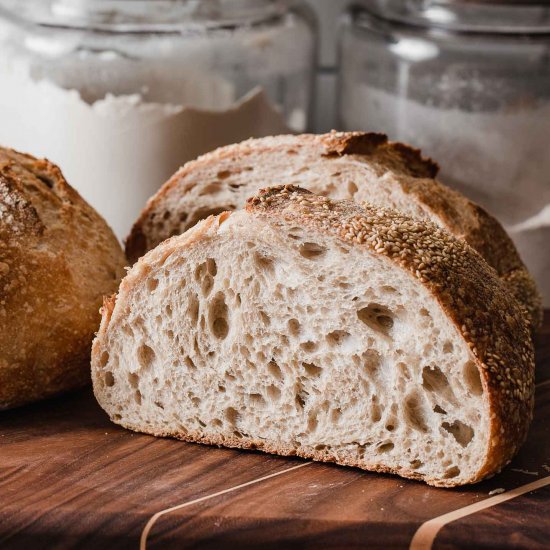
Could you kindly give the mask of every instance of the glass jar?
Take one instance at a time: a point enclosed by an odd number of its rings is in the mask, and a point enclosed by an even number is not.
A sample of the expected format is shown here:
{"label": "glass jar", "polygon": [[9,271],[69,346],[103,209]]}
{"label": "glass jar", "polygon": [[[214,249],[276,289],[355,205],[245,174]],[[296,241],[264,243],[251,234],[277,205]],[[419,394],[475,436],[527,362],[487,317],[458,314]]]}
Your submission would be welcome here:
{"label": "glass jar", "polygon": [[339,116],[342,129],[359,129],[385,132],[393,139],[410,143],[438,161],[441,166],[440,179],[464,193],[499,218],[514,240],[524,260],[537,280],[546,306],[550,306],[550,7],[542,2],[431,0],[417,1],[395,0],[374,0],[350,7],[341,28],[339,95]]}
{"label": "glass jar", "polygon": [[0,0],[0,144],[58,162],[69,182],[107,219],[119,237],[124,237],[149,196],[183,163],[218,146],[253,137],[307,129],[311,102],[315,53],[315,25],[311,13],[301,2],[278,0]]}

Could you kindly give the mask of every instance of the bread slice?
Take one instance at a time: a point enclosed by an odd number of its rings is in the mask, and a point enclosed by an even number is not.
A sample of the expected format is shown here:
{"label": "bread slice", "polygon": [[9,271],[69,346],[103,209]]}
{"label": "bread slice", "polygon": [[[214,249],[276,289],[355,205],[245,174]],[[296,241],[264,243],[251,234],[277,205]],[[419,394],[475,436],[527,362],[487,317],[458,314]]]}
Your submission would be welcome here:
{"label": "bread slice", "polygon": [[132,263],[149,250],[170,236],[181,233],[209,215],[242,208],[247,198],[266,185],[277,184],[294,184],[331,198],[370,202],[377,205],[397,209],[410,216],[430,220],[464,240],[480,253],[505,281],[521,304],[525,306],[535,330],[542,322],[541,299],[533,279],[523,264],[513,243],[498,221],[473,202],[435,180],[438,169],[436,163],[422,157],[419,151],[399,143],[389,143],[385,135],[369,133],[333,133],[323,135],[282,136],[248,140],[240,144],[224,147],[188,163],[175,174],[148,203],[135,224],[126,242],[126,253]]}
{"label": "bread slice", "polygon": [[48,161],[0,147],[0,411],[90,384],[90,354],[92,341],[100,321],[99,309],[105,296],[115,292],[122,277],[126,260],[118,240],[101,216],[66,182],[59,168]]}
{"label": "bread slice", "polygon": [[105,301],[101,326],[92,349],[92,376],[97,400],[115,422],[133,430],[190,441],[294,455],[424,480],[431,485],[451,486],[475,482],[502,469],[524,441],[532,414],[534,363],[527,319],[491,268],[470,247],[429,222],[412,219],[394,211],[324,198],[292,186],[265,190],[249,201],[246,210],[208,218],[182,235],[167,240],[137,262],[122,281],[118,296]]}

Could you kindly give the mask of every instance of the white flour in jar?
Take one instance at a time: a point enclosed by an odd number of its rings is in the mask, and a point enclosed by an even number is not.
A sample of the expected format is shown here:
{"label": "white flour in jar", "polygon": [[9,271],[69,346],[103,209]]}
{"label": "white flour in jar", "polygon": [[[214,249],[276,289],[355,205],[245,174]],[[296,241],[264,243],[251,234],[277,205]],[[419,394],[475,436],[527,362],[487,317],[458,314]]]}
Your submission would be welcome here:
{"label": "white flour in jar", "polygon": [[248,138],[252,135],[259,136],[290,131],[284,119],[260,88],[235,101],[233,88],[225,83],[204,80],[202,84],[203,91],[210,94],[209,102],[221,106],[222,110],[197,109],[178,105],[145,102],[140,94],[116,96],[110,94],[91,104],[84,101],[78,91],[64,89],[46,80],[34,81],[23,66],[1,66],[0,117],[0,144],[49,159],[59,165],[67,179],[106,219],[120,239],[124,238],[147,200],[176,169],[187,161],[218,146]]}
{"label": "white flour in jar", "polygon": [[506,111],[467,112],[456,109],[442,109],[390,94],[366,85],[361,85],[352,90],[342,110],[343,124],[346,129],[365,129],[387,133],[391,139],[406,142],[422,149],[423,154],[433,157],[441,166],[439,180],[456,188],[488,210],[502,222],[516,244],[523,259],[536,279],[546,307],[550,306],[550,102],[519,105]]}

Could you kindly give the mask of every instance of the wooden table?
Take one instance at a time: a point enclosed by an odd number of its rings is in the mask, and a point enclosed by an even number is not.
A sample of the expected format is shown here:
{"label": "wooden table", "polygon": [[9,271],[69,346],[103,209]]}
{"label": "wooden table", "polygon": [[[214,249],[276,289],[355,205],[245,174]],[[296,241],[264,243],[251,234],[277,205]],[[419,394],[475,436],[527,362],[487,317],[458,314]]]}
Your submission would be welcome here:
{"label": "wooden table", "polygon": [[[134,434],[110,423],[89,390],[0,414],[0,549],[49,549],[198,548],[408,548],[546,548],[550,545],[550,316],[548,311],[544,329],[538,340],[537,406],[529,440],[511,465],[497,477],[478,485],[454,490],[432,488],[418,482],[341,467],[255,453],[215,448]],[[506,492],[490,497],[490,491],[503,488]]]}

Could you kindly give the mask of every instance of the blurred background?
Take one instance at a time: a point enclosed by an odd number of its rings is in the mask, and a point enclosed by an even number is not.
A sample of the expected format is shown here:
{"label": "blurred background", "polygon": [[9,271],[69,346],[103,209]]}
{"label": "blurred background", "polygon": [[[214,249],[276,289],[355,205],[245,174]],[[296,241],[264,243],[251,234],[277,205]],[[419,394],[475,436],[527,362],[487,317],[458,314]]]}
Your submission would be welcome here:
{"label": "blurred background", "polygon": [[550,305],[550,9],[548,0],[151,0],[0,0],[0,143],[52,160],[61,166],[68,179],[123,238],[146,201],[173,172],[186,161],[219,146],[252,137],[303,131],[327,132],[331,129],[376,131],[419,148],[441,165],[440,180],[467,195],[499,218],[515,242]]}

